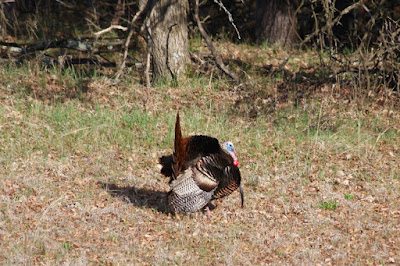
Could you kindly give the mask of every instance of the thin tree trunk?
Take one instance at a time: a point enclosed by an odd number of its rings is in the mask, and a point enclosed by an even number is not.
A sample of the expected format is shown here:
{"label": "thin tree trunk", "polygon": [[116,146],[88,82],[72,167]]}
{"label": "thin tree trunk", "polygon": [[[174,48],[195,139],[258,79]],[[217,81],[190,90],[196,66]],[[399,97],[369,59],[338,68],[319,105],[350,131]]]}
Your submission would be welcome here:
{"label": "thin tree trunk", "polygon": [[284,45],[289,45],[294,44],[297,40],[297,36],[296,32],[297,28],[297,19],[295,13],[296,7],[295,0],[257,0],[256,5],[256,19],[255,32],[258,44],[264,41],[270,44],[280,43]]}
{"label": "thin tree trunk", "polygon": [[186,68],[190,61],[188,41],[187,15],[188,9],[188,0],[141,0],[141,4],[149,5],[149,13],[145,23],[145,30],[150,36],[148,45],[150,45],[152,53],[152,62],[153,80],[170,79],[174,79],[178,81],[184,78],[186,73]]}

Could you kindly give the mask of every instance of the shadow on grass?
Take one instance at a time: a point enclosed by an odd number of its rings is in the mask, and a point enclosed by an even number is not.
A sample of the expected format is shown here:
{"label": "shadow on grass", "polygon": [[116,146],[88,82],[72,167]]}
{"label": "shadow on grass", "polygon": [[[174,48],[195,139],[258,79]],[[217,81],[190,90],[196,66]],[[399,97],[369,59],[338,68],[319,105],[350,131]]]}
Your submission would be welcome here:
{"label": "shadow on grass", "polygon": [[167,192],[154,190],[143,188],[137,188],[134,186],[119,186],[110,183],[98,182],[99,185],[114,197],[119,198],[122,200],[139,207],[153,209],[166,214],[170,212],[168,207],[167,196]]}

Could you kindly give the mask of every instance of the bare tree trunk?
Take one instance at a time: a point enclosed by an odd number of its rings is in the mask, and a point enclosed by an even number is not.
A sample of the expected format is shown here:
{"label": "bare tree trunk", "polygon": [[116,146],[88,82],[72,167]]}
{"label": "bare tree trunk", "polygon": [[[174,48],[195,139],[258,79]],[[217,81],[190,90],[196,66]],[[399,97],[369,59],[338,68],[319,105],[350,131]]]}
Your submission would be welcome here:
{"label": "bare tree trunk", "polygon": [[297,28],[297,19],[295,14],[296,6],[296,0],[257,0],[256,5],[256,20],[255,31],[257,42],[261,43],[265,41],[270,44],[279,43],[286,45],[294,44],[297,40],[297,36],[296,32]]}
{"label": "bare tree trunk", "polygon": [[188,0],[140,0],[141,9],[146,4],[149,12],[145,22],[145,31],[149,34],[148,43],[152,52],[152,62],[153,80],[170,79],[180,80],[184,78],[186,73],[186,68],[190,61],[189,53],[187,20],[188,4]]}

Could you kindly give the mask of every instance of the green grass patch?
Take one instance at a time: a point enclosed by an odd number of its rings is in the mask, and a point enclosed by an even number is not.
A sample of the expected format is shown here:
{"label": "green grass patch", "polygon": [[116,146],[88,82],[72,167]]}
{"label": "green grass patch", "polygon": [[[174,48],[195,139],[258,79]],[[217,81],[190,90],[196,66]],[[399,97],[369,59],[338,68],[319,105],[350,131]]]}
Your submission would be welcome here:
{"label": "green grass patch", "polygon": [[344,193],[344,197],[345,199],[350,200],[354,198],[354,194],[352,194],[348,192],[346,193]]}
{"label": "green grass patch", "polygon": [[331,210],[332,211],[336,210],[337,206],[337,200],[332,201],[328,200],[324,201],[320,201],[318,205],[319,207],[319,208],[327,210]]}

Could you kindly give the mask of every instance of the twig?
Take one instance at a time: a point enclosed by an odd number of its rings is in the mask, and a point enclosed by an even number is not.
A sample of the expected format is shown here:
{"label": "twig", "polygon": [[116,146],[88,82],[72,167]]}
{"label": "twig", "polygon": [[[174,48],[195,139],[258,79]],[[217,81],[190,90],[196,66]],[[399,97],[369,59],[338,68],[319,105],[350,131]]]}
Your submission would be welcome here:
{"label": "twig", "polygon": [[316,35],[321,32],[326,30],[329,26],[333,26],[337,24],[344,15],[348,13],[352,10],[356,8],[360,5],[361,5],[361,2],[358,2],[354,4],[349,6],[342,11],[340,13],[334,20],[333,19],[331,25],[326,25],[324,26],[320,29],[315,31],[311,34],[306,37],[301,43],[300,46],[304,45],[307,42]]}
{"label": "twig", "polygon": [[57,2],[61,5],[66,8],[68,8],[75,11],[84,11],[82,12],[86,14],[85,15],[89,16],[94,19],[96,19],[96,15],[95,15],[87,10],[88,9],[82,9],[66,3],[60,0],[54,0]]}
{"label": "twig", "polygon": [[384,130],[384,131],[379,134],[374,144],[371,148],[369,152],[367,150],[367,154],[366,154],[368,158],[368,155],[372,153],[375,149],[377,144],[380,139],[389,129],[393,128],[394,127],[390,126],[388,127]]}
{"label": "twig", "polygon": [[64,199],[66,194],[67,194],[67,192],[65,193],[57,199],[52,202],[47,207],[42,214],[39,220],[39,221],[43,221],[42,220],[50,209],[51,209],[59,202]]}
{"label": "twig", "polygon": [[198,26],[200,32],[207,44],[209,49],[213,55],[215,59],[217,64],[222,71],[233,79],[237,84],[241,84],[241,83],[237,75],[226,67],[221,57],[216,50],[210,38],[204,29],[201,23],[199,16],[199,0],[196,0],[195,10],[194,17]]}
{"label": "twig", "polygon": [[74,135],[81,131],[88,129],[90,129],[90,127],[85,127],[81,128],[78,129],[74,130],[73,130],[64,134],[59,137],[59,138],[63,138],[69,135]]}
{"label": "twig", "polygon": [[116,79],[119,79],[126,65],[126,59],[128,54],[129,46],[130,42],[134,32],[134,30],[133,26],[136,21],[143,13],[146,9],[146,5],[145,7],[139,10],[132,19],[130,23],[130,30],[127,38],[125,44],[125,49],[122,63],[119,70],[116,75]]}
{"label": "twig", "polygon": [[118,29],[123,31],[127,31],[128,29],[129,28],[119,25],[111,25],[111,26],[107,28],[102,30],[95,33],[93,34],[97,37],[105,33],[109,32],[114,29]]}
{"label": "twig", "polygon": [[190,56],[200,64],[203,65],[205,62],[198,56],[194,53],[190,51],[189,52]]}
{"label": "twig", "polygon": [[234,28],[238,36],[238,39],[242,39],[241,38],[240,34],[235,24],[234,23],[232,15],[226,8],[221,1],[217,0],[214,0],[214,2],[220,6],[225,12],[228,16],[228,18],[230,22]]}
{"label": "twig", "polygon": [[[332,21],[332,25],[333,25],[337,24],[344,15],[348,13],[352,10],[358,7],[362,3],[358,2],[346,8]],[[325,25],[319,29],[317,28],[313,33],[307,36],[299,45],[299,47],[301,47],[315,36],[321,32],[325,31],[328,27],[330,25]],[[295,52],[296,51],[292,51],[287,58],[283,62],[279,67],[278,69],[283,69],[283,68],[287,63],[291,57],[292,57]],[[317,27],[318,27],[318,24],[316,22]]]}
{"label": "twig", "polygon": [[74,9],[75,9],[75,7],[71,5],[67,4],[64,2],[60,0],[56,0],[56,2],[57,2],[63,6],[67,8]]}

